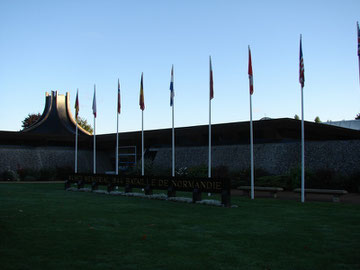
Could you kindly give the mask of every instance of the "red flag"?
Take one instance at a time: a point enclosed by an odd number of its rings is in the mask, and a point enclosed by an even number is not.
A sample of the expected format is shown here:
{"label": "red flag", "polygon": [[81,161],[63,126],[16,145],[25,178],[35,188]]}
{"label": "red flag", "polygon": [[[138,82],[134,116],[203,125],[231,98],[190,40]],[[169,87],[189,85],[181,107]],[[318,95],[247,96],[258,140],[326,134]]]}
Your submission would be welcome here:
{"label": "red flag", "polygon": [[143,82],[143,72],[141,76],[140,91],[140,98],[139,102],[140,108],[142,111],[145,109],[144,97]]}
{"label": "red flag", "polygon": [[118,78],[118,92],[117,107],[117,111],[119,115],[121,111],[121,106],[120,91],[120,83]]}
{"label": "red flag", "polygon": [[252,66],[251,53],[250,46],[248,47],[249,55],[248,71],[249,79],[249,85],[250,95],[254,94],[253,93],[253,75]]}
{"label": "red flag", "polygon": [[78,119],[79,105],[78,92],[78,88],[77,91],[75,105],[75,110],[76,114],[75,112],[76,121]]}
{"label": "red flag", "polygon": [[93,101],[92,108],[95,119],[97,115],[96,100],[96,86],[94,83],[94,92]]}
{"label": "red flag", "polygon": [[213,86],[213,73],[212,69],[211,56],[209,57],[210,73],[210,100],[213,99],[214,95]]}

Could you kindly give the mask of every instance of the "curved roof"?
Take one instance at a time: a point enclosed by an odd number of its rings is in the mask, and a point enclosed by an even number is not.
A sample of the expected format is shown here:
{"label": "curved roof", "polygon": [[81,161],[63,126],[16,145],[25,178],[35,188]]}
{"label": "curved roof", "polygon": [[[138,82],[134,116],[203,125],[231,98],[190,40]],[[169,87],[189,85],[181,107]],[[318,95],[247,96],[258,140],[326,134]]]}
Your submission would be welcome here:
{"label": "curved roof", "polygon": [[[48,134],[67,135],[76,133],[76,122],[73,117],[71,113],[70,106],[70,95],[67,91],[66,95],[61,95],[56,91],[52,91],[50,95],[47,91],[45,94],[45,107],[43,112],[41,116],[37,122],[31,126],[23,130],[22,132],[33,133]],[[78,125],[78,134],[81,135],[92,135],[84,129]]]}

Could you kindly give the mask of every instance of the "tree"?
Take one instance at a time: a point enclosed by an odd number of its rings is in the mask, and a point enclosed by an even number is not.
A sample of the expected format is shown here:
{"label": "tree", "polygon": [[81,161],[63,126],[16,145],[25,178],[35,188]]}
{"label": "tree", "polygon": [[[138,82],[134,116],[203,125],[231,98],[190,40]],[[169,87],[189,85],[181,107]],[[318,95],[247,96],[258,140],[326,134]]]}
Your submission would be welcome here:
{"label": "tree", "polygon": [[[22,126],[23,130],[31,126],[37,122],[40,119],[41,115],[40,113],[34,114],[29,114],[28,115],[22,122]],[[87,120],[80,117],[78,117],[78,122],[79,126],[80,126],[91,134],[93,133],[93,129],[90,124],[88,124]]]}
{"label": "tree", "polygon": [[88,124],[87,120],[82,118],[78,116],[78,122],[79,126],[80,126],[91,134],[93,134],[93,129],[89,123]]}
{"label": "tree", "polygon": [[321,123],[321,121],[319,117],[320,116],[316,116],[315,120],[314,118],[315,123]]}
{"label": "tree", "polygon": [[294,119],[296,120],[300,120],[299,116],[296,114],[295,113]]}
{"label": "tree", "polygon": [[40,113],[34,114],[34,113],[32,114],[28,114],[27,118],[26,116],[25,118],[22,122],[22,127],[23,129],[27,128],[31,126],[37,122],[41,116],[41,114]]}
{"label": "tree", "polygon": [[355,118],[355,120],[360,120],[360,113],[358,113]]}

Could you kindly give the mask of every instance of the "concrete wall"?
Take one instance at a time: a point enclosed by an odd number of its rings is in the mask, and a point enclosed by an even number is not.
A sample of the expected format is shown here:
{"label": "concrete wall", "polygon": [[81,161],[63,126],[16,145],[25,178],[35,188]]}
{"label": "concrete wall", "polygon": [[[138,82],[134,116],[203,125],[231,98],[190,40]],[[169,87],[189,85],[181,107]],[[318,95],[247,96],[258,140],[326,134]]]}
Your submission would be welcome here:
{"label": "concrete wall", "polygon": [[[70,147],[41,147],[19,146],[0,146],[0,173],[5,170],[10,169],[15,171],[19,168],[30,168],[38,170],[44,168],[69,167],[74,168],[75,159],[74,148]],[[92,172],[93,164],[93,152],[88,150],[80,150],[78,154],[78,172]],[[101,152],[97,152],[97,172],[102,173],[106,171],[112,170],[108,154]]]}
{"label": "concrete wall", "polygon": [[[359,170],[360,164],[360,140],[354,140],[352,141],[310,141],[305,143],[305,164],[306,168],[314,170],[323,169],[332,169],[340,173],[347,175]],[[294,142],[292,143],[280,143],[254,144],[254,157],[255,167],[264,169],[270,173],[275,174],[282,174],[286,173],[292,168],[301,164],[301,142]],[[230,145],[228,146],[218,146],[212,147],[212,166],[226,165],[231,170],[242,170],[250,167],[250,145]],[[208,147],[178,147],[176,150],[176,168],[184,167],[188,167],[208,164]],[[167,168],[171,168],[171,148],[159,148],[154,160],[154,165]]]}

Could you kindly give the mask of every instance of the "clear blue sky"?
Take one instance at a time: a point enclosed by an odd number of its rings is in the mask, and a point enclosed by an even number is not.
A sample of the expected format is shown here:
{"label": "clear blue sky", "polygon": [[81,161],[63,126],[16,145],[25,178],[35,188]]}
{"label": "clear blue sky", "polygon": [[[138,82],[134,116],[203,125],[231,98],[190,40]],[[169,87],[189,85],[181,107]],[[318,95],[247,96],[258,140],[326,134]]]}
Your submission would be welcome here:
{"label": "clear blue sky", "polygon": [[317,115],[322,121],[352,119],[360,112],[360,94],[356,28],[356,21],[360,19],[360,0],[328,1],[229,1],[225,0],[183,1],[34,1],[2,0],[0,4],[0,130],[19,130],[23,119],[30,113],[43,112],[46,91],[57,90],[61,93],[70,92],[72,112],[77,88],[79,88],[80,115],[93,124],[92,109],[93,83],[97,84],[97,134],[116,132],[116,111],[117,79],[121,81],[122,111],[119,119],[120,131],[141,130],[141,112],[139,108],[139,87],[141,72],[144,72],[145,112],[145,130],[171,127],[171,109],[169,105],[169,86],[171,64],[175,66],[175,127],[208,124],[209,69],[208,56],[212,56],[214,76],[214,98],[212,104],[212,123],[219,123],[249,120],[249,97],[247,67],[248,63],[247,46],[251,45],[254,75],[253,118],[257,120],[265,116],[273,118],[290,117],[301,114],[299,74],[299,34],[303,34],[303,49],[306,81],[304,90],[305,120],[313,121]]}

